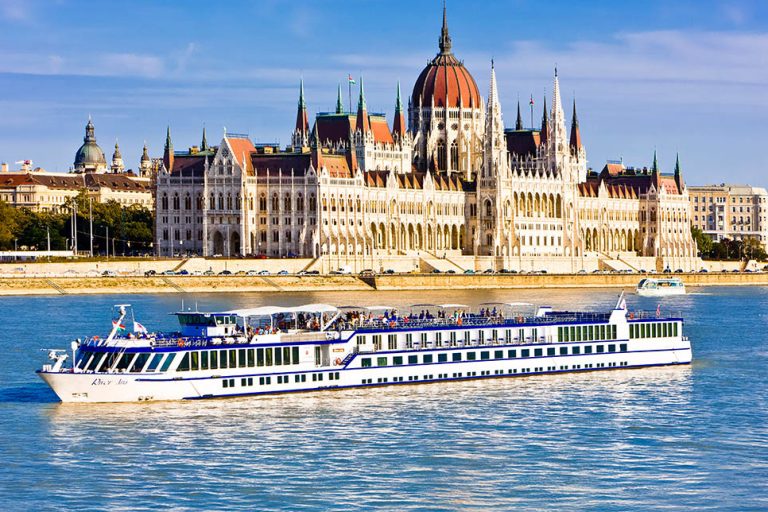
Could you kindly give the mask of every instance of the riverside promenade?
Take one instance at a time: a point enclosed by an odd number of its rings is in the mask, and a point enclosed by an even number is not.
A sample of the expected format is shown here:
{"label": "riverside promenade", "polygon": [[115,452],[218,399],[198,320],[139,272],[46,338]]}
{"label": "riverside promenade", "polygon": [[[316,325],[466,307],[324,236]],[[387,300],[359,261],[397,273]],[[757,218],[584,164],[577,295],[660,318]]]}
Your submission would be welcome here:
{"label": "riverside promenade", "polygon": [[[91,277],[27,276],[23,275],[0,277],[0,296],[27,295],[111,294],[142,293],[150,294],[169,293],[252,292],[372,291],[472,289],[596,288],[633,288],[644,275],[640,274],[413,274],[403,273],[366,276],[352,275],[264,275],[254,276],[232,275],[198,276],[117,276]],[[689,286],[727,286],[768,285],[768,272],[734,273],[709,272],[676,274]],[[651,274],[658,277],[666,274]]]}

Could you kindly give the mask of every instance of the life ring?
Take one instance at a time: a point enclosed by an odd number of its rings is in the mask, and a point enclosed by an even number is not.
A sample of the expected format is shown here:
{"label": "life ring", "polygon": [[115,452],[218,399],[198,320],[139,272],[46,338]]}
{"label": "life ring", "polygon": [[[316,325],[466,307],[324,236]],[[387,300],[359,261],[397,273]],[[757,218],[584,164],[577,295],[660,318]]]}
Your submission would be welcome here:
{"label": "life ring", "polygon": [[185,344],[183,340],[182,339],[178,339],[178,347],[184,347]]}
{"label": "life ring", "polygon": [[334,362],[337,366],[341,365],[342,361],[341,358],[336,358]]}
{"label": "life ring", "polygon": [[634,313],[632,312],[629,313],[629,318],[632,319],[634,318]]}

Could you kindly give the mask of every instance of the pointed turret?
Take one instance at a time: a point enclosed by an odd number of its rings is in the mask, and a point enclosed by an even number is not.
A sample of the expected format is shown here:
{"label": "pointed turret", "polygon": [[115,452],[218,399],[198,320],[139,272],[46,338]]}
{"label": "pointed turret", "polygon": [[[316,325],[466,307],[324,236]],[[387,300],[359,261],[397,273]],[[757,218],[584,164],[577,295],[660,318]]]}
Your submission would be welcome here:
{"label": "pointed turret", "polygon": [[167,126],[167,132],[166,139],[164,149],[163,162],[165,167],[168,172],[171,172],[173,164],[174,158],[174,153],[173,146],[171,138],[170,126]]}
{"label": "pointed turret", "polygon": [[364,134],[368,133],[370,130],[370,122],[368,117],[367,108],[365,100],[363,79],[361,76],[360,81],[360,91],[358,105],[356,124],[357,128]]}
{"label": "pointed turret", "polygon": [[300,82],[300,94],[298,104],[296,123],[292,142],[294,147],[303,147],[307,146],[309,133],[307,111],[304,96],[304,92],[303,77]]}
{"label": "pointed turret", "polygon": [[674,178],[678,188],[678,192],[682,193],[685,186],[682,174],[679,157],[679,152],[676,156],[676,161],[674,173]]}
{"label": "pointed turret", "polygon": [[573,109],[571,130],[570,137],[570,144],[571,148],[577,152],[582,147],[579,126],[577,115],[575,97],[573,103]]}
{"label": "pointed turret", "polygon": [[201,144],[200,150],[202,151],[206,151],[210,148],[209,147],[207,142],[206,131],[205,125],[203,128]]}
{"label": "pointed turret", "polygon": [[439,41],[439,46],[441,54],[450,54],[451,52],[452,42],[449,34],[447,20],[447,14],[445,0],[444,0],[443,5],[443,18],[441,34]]}
{"label": "pointed turret", "polygon": [[516,121],[515,130],[519,131],[524,129],[523,127],[523,123],[521,114],[520,103],[519,99],[518,98],[517,107],[517,116]]}
{"label": "pointed turret", "polygon": [[141,177],[149,177],[151,170],[151,160],[148,154],[148,149],[145,141],[143,148],[142,155],[140,160],[139,171]]}
{"label": "pointed turret", "polygon": [[557,151],[564,151],[566,138],[565,117],[562,106],[557,68],[555,68],[553,90],[552,110],[550,115],[551,119],[550,135],[552,140],[550,142],[554,143],[554,149]]}
{"label": "pointed turret", "polygon": [[506,148],[502,115],[496,81],[495,68],[492,60],[491,73],[486,117],[485,138],[486,176],[490,176],[500,171],[499,167],[504,163],[504,155]]}
{"label": "pointed turret", "polygon": [[402,138],[406,132],[405,116],[404,115],[401,98],[400,82],[398,80],[397,89],[396,105],[392,131],[394,136],[395,135]]}
{"label": "pointed turret", "polygon": [[311,158],[313,166],[316,171],[320,171],[319,170],[322,164],[322,147],[319,134],[319,127],[317,121],[316,121],[312,131],[311,152]]}
{"label": "pointed turret", "polygon": [[118,173],[122,172],[125,168],[123,160],[119,149],[119,145],[117,139],[116,141],[114,151],[112,159],[111,169],[113,173]]}
{"label": "pointed turret", "polygon": [[337,99],[335,113],[338,114],[343,114],[344,112],[342,97],[341,85],[339,83],[337,93]]}
{"label": "pointed turret", "polygon": [[655,149],[654,152],[652,167],[652,172],[657,173],[658,173],[659,169],[658,168],[657,153]]}
{"label": "pointed turret", "polygon": [[542,144],[547,143],[548,139],[549,125],[547,107],[547,103],[546,96],[544,96],[543,106],[543,110],[541,126],[540,139]]}

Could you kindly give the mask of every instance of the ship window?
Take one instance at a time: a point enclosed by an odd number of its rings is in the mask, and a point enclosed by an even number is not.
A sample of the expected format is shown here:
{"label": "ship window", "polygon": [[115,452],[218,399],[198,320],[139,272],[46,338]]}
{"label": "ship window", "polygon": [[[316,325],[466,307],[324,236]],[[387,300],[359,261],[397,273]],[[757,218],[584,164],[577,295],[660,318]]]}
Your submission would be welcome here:
{"label": "ship window", "polygon": [[154,372],[159,364],[163,357],[163,355],[161,354],[153,354],[152,358],[150,360],[146,370],[148,372]]}
{"label": "ship window", "polygon": [[87,364],[85,371],[97,371],[99,364],[104,358],[104,353],[94,353],[91,359]]}
{"label": "ship window", "polygon": [[420,336],[420,340],[423,346],[427,341],[427,333],[421,333]]}
{"label": "ship window", "polygon": [[194,351],[190,353],[190,370],[195,371],[199,370],[199,353],[198,351]]}
{"label": "ship window", "polygon": [[383,366],[387,366],[387,357],[378,357],[377,360],[377,366],[381,367]]}
{"label": "ship window", "polygon": [[292,364],[299,364],[299,347],[295,346],[297,347],[292,347]]}
{"label": "ship window", "polygon": [[160,372],[166,372],[177,355],[173,354],[168,354],[163,362],[161,367]]}
{"label": "ship window", "polygon": [[287,365],[291,364],[291,347],[283,347],[283,364]]}
{"label": "ship window", "polygon": [[511,338],[512,338],[511,331],[512,330],[509,329],[505,330],[505,338],[507,342],[511,342],[512,341]]}
{"label": "ship window", "polygon": [[177,368],[177,371],[189,371],[189,352],[183,354],[183,356]]}
{"label": "ship window", "polygon": [[550,356],[554,356],[556,355],[556,351],[554,347],[551,347],[547,349],[547,355]]}
{"label": "ship window", "polygon": [[140,353],[135,359],[131,366],[130,372],[141,372],[148,359],[151,354],[145,353]]}
{"label": "ship window", "polygon": [[576,340],[575,335],[575,327],[573,326],[571,326],[569,330],[570,330],[570,335],[569,339],[570,341],[574,341]]}
{"label": "ship window", "polygon": [[584,349],[584,353],[587,354],[592,354],[593,351],[593,347],[591,346],[585,346]]}
{"label": "ship window", "polygon": [[209,356],[208,351],[201,351],[200,354],[200,369],[203,370],[207,370],[209,366],[209,364],[208,366]]}
{"label": "ship window", "polygon": [[476,360],[476,353],[474,352],[469,352],[465,355],[467,356],[467,360]]}
{"label": "ship window", "polygon": [[273,352],[272,348],[266,348],[265,351],[265,365],[267,366],[271,366],[273,365],[272,352]]}
{"label": "ship window", "polygon": [[423,363],[428,364],[433,362],[433,355],[429,354],[423,356]]}
{"label": "ship window", "polygon": [[440,353],[442,354],[438,354],[438,362],[447,362],[448,358],[448,354],[446,353]]}
{"label": "ship window", "polygon": [[408,364],[418,364],[418,356],[414,355],[410,355],[409,357],[408,355]]}
{"label": "ship window", "polygon": [[602,345],[597,345],[596,348],[596,352],[599,353],[604,353],[604,346]]}
{"label": "ship window", "polygon": [[582,336],[581,341],[588,341],[588,327],[586,326],[582,326]]}
{"label": "ship window", "polygon": [[610,327],[611,335],[611,339],[616,339],[617,335],[617,329],[616,325],[611,325]]}
{"label": "ship window", "polygon": [[406,348],[411,349],[413,348],[413,337],[412,333],[406,333]]}
{"label": "ship window", "polygon": [[282,365],[283,363],[282,353],[281,349],[278,347],[274,349],[274,359],[275,365]]}
{"label": "ship window", "polygon": [[535,348],[537,349],[534,349],[534,357],[541,357],[543,354],[543,349],[539,348]]}
{"label": "ship window", "polygon": [[530,350],[528,349],[522,349],[521,352],[521,357],[529,357],[530,355]]}
{"label": "ship window", "polygon": [[358,335],[357,340],[357,345],[362,345],[366,343],[366,336],[362,335]]}
{"label": "ship window", "polygon": [[397,347],[397,335],[395,334],[392,334],[388,335],[388,349],[391,350],[395,350]]}
{"label": "ship window", "polygon": [[459,352],[454,352],[452,355],[452,361],[461,361],[461,353]]}
{"label": "ship window", "polygon": [[470,343],[470,331],[468,330],[464,332],[464,343],[466,344]]}
{"label": "ship window", "polygon": [[600,340],[605,339],[606,331],[606,327],[605,325],[601,325],[600,328]]}
{"label": "ship window", "polygon": [[573,346],[572,349],[572,355],[579,355],[581,352],[581,350],[579,346]]}
{"label": "ship window", "polygon": [[238,367],[243,368],[246,366],[246,349],[239,349],[237,350],[238,354]]}
{"label": "ship window", "polygon": [[608,351],[609,353],[613,353],[616,352],[616,346],[613,344],[609,344],[608,347]]}
{"label": "ship window", "polygon": [[393,359],[393,365],[398,366],[403,364],[403,357],[401,356],[394,356]]}
{"label": "ship window", "polygon": [[560,347],[560,355],[567,355],[568,353],[568,348],[566,347]]}
{"label": "ship window", "polygon": [[361,366],[364,367],[371,367],[371,358],[362,358],[361,361]]}
{"label": "ship window", "polygon": [[673,336],[678,336],[678,324],[676,321],[673,325]]}
{"label": "ship window", "polygon": [[490,352],[488,351],[483,351],[481,353],[480,352],[481,360],[486,360],[490,359]]}
{"label": "ship window", "polygon": [[589,332],[588,339],[590,341],[594,340],[594,326],[590,325],[588,329]]}
{"label": "ship window", "polygon": [[228,388],[229,382],[228,384],[228,379],[223,379],[222,382],[223,388]]}
{"label": "ship window", "polygon": [[485,336],[485,331],[483,330],[479,330],[478,333],[478,341],[483,344]]}
{"label": "ship window", "polygon": [[256,362],[258,367],[263,367],[264,365],[264,349],[262,348],[258,348],[260,349],[256,349]]}
{"label": "ship window", "polygon": [[669,324],[665,322],[665,323],[662,324],[662,335],[663,337],[667,337],[668,335],[668,328]]}
{"label": "ship window", "polygon": [[517,357],[516,352],[516,350],[508,350],[507,355],[508,358],[515,358]]}
{"label": "ship window", "polygon": [[581,333],[582,333],[581,329],[582,328],[577,326],[575,331],[576,333],[575,339],[572,341],[581,341]]}
{"label": "ship window", "polygon": [[251,367],[255,367],[255,349],[247,349],[247,366],[253,368]]}
{"label": "ship window", "polygon": [[218,367],[218,351],[214,350],[212,351],[211,351],[209,355],[210,365],[210,369],[214,370],[219,368]]}
{"label": "ship window", "polygon": [[229,350],[228,353],[228,362],[229,368],[236,368],[237,366],[237,355],[236,350]]}
{"label": "ship window", "polygon": [[627,344],[620,344],[619,347],[620,352],[627,352]]}
{"label": "ship window", "polygon": [[503,351],[501,350],[496,350],[494,353],[494,359],[502,359],[503,357]]}

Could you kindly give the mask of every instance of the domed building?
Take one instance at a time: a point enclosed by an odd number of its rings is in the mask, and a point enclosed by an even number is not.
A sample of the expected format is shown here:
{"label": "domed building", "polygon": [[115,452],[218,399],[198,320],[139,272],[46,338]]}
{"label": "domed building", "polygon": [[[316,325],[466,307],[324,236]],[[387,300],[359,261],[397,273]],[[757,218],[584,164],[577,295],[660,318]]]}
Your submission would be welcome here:
{"label": "domed building", "polygon": [[107,171],[107,164],[103,150],[100,147],[96,142],[94,125],[89,117],[85,130],[84,144],[78,150],[74,162],[74,172],[81,173],[102,173]]}
{"label": "domed building", "polygon": [[448,30],[446,12],[444,7],[442,28],[439,43],[439,52],[423,70],[415,83],[409,107],[410,131],[414,133],[415,164],[418,169],[449,174],[457,173],[468,180],[477,173],[482,164],[482,141],[484,126],[484,106],[476,82],[463,63],[453,55],[451,39]]}

